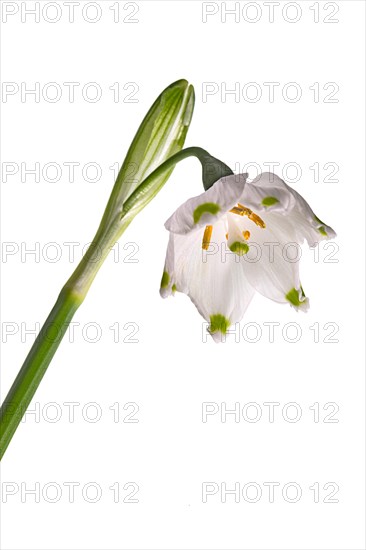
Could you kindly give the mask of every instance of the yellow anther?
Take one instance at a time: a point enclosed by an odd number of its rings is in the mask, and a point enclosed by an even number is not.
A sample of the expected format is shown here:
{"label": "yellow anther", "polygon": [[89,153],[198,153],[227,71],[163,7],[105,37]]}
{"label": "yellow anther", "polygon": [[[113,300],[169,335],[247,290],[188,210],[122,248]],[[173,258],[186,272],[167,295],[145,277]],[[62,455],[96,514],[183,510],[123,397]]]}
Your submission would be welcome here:
{"label": "yellow anther", "polygon": [[249,216],[248,216],[250,220],[251,220],[257,225],[262,228],[264,228],[266,227],[265,223],[259,216],[252,212]]}
{"label": "yellow anther", "polygon": [[236,207],[234,207],[229,211],[232,213],[242,216],[246,215],[245,214],[244,210],[242,208],[238,207],[234,206]]}
{"label": "yellow anther", "polygon": [[250,233],[247,229],[246,231],[242,231],[244,232],[242,233],[245,240],[248,240],[250,237]]}
{"label": "yellow anther", "polygon": [[262,228],[266,228],[265,222],[256,214],[250,209],[238,203],[238,206],[233,207],[230,211],[232,213],[242,216],[246,216],[257,225]]}
{"label": "yellow anther", "polygon": [[238,207],[243,210],[243,215],[247,215],[248,217],[252,212],[252,210],[247,207],[242,205],[243,204],[238,203]]}
{"label": "yellow anther", "polygon": [[205,228],[205,229],[202,242],[202,249],[207,251],[210,244],[213,228],[213,226],[211,225],[207,225]]}
{"label": "yellow anther", "polygon": [[226,240],[228,240],[228,233],[226,233],[226,234],[225,237],[226,235]]}

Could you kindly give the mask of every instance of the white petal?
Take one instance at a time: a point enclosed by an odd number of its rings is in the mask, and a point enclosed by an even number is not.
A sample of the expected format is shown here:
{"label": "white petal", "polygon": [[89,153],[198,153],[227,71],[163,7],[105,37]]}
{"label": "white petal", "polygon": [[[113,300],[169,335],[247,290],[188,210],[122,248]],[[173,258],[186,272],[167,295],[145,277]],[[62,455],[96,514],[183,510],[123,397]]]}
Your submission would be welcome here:
{"label": "white petal", "polygon": [[299,243],[302,243],[305,239],[311,247],[315,246],[319,241],[331,239],[336,237],[336,233],[332,228],[321,221],[314,213],[310,206],[300,194],[293,189],[290,188],[296,200],[296,207],[292,210],[290,219],[296,232],[296,237]]}
{"label": "white petal", "polygon": [[240,201],[245,205],[260,213],[265,212],[277,212],[290,216],[290,220],[294,228],[297,242],[302,243],[305,238],[310,246],[314,246],[321,240],[334,238],[336,234],[333,229],[321,221],[314,213],[303,197],[280,178],[272,173],[262,173],[250,183],[246,184]]}
{"label": "white petal", "polygon": [[209,224],[213,224],[224,215],[237,203],[243,192],[245,184],[247,178],[247,174],[227,176],[218,180],[209,190],[196,197],[191,198],[178,208],[170,218],[166,221],[165,226],[169,231],[178,234],[186,234],[191,231]]}
{"label": "white petal", "polygon": [[249,207],[258,212],[271,211],[275,211],[283,213],[291,211],[295,205],[296,200],[290,189],[281,178],[274,174],[268,172],[258,175],[251,183],[247,183],[244,189],[241,201],[244,205]]}
{"label": "white petal", "polygon": [[[308,301],[303,294],[299,276],[299,261],[301,257],[301,248],[294,239],[294,230],[287,216],[273,212],[260,215],[267,226],[263,229],[248,219],[240,218],[240,224],[251,232],[248,241],[249,251],[242,259],[245,263],[245,274],[250,284],[261,294],[279,303],[288,303],[294,307],[306,310],[308,306]],[[295,293],[299,297],[296,302]]]}
{"label": "white petal", "polygon": [[174,277],[174,239],[173,234],[169,234],[169,239],[166,256],[163,274],[162,276],[160,290],[160,295],[165,298],[173,294],[175,289],[174,284],[175,284]]}
{"label": "white petal", "polygon": [[226,245],[225,235],[227,228],[225,224],[226,220],[222,218],[214,226],[210,245],[208,251],[202,250],[203,231],[197,231],[184,235],[174,235],[174,278],[176,282],[177,290],[188,294],[200,313],[210,324],[209,330],[216,341],[222,341],[222,336],[230,326],[241,320],[254,294],[254,290],[245,279],[243,265],[239,257],[229,251]]}

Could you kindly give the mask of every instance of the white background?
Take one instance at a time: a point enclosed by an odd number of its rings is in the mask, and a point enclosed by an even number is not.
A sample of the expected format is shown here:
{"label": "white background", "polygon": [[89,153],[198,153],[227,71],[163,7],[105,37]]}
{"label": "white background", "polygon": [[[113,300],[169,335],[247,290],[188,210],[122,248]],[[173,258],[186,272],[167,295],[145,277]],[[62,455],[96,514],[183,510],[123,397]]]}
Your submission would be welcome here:
{"label": "white background", "polygon": [[[2,257],[2,321],[3,325],[2,394],[4,398],[35,337],[23,332],[44,321],[60,289],[81,256],[81,247],[91,240],[113,184],[112,164],[121,161],[143,115],[164,87],[178,78],[187,78],[196,88],[196,109],[186,144],[202,146],[238,171],[248,163],[280,162],[275,171],[282,177],[285,164],[302,167],[298,178],[290,168],[287,181],[308,199],[317,214],[339,234],[332,248],[319,247],[319,259],[304,247],[301,265],[302,283],[312,305],[306,316],[256,295],[240,326],[239,342],[232,336],[220,346],[204,336],[203,320],[184,294],[163,302],[158,294],[168,235],[162,224],[182,201],[201,192],[200,167],[194,159],[180,164],[162,192],[134,221],[119,243],[120,261],[108,258],[76,316],[74,337],[66,335],[32,403],[33,412],[19,428],[2,462],[2,549],[364,549],[364,396],[363,327],[364,113],[364,2],[283,2],[275,8],[273,23],[266,3],[237,2],[238,15],[224,15],[225,3],[205,7],[199,2],[141,1],[136,8],[120,3],[120,22],[113,22],[116,2],[99,2],[100,20],[91,24],[96,9],[81,13],[86,2],[81,0],[71,24],[67,6],[58,1],[60,21],[47,22],[58,14],[53,2],[38,24],[21,10],[34,8],[34,2],[3,2],[20,8],[2,24],[2,81],[30,88],[40,82],[40,102],[19,92],[2,98],[3,163],[15,163],[19,171],[2,184],[2,241],[14,244],[14,254]],[[21,167],[30,168],[57,162],[63,170],[58,182],[21,173]],[[263,492],[256,503],[251,490],[237,502],[231,494],[223,504],[220,483],[230,489],[252,483]],[[215,414],[201,421],[204,402],[240,407],[240,418]],[[91,81],[102,88],[102,98],[94,103],[82,98],[81,89]],[[88,162],[98,163],[103,173],[97,182],[85,181],[81,169]],[[63,93],[59,101],[51,102],[41,94],[48,82],[57,82]],[[286,99],[286,84],[293,82],[302,93],[297,102]],[[207,481],[219,490],[203,502],[201,485]],[[255,82],[263,97],[250,102],[247,84]],[[132,489],[126,483],[138,484],[137,503],[122,502]],[[71,104],[64,82],[80,82]],[[292,503],[294,485],[282,496],[286,483],[298,484],[302,497]],[[49,261],[54,252],[47,244],[56,242],[62,254],[59,261]],[[122,421],[134,409],[125,403],[138,404],[134,423]],[[268,322],[278,322],[273,343],[269,340]],[[66,163],[79,162],[71,183]],[[21,251],[39,246],[40,255],[21,256]],[[70,262],[68,242],[81,243]],[[279,483],[270,503],[267,481]],[[110,86],[120,84],[120,101],[115,102]],[[119,482],[121,490],[117,503],[110,487]],[[276,402],[274,421],[269,422],[269,403]],[[68,485],[76,482],[74,502],[70,502]],[[268,82],[279,83],[270,102]],[[218,92],[204,98],[205,82]],[[337,164],[333,182],[325,179],[333,170],[326,163]],[[71,423],[68,404],[75,403],[75,420]],[[324,502],[337,485],[336,502]],[[287,403],[297,403],[298,422],[288,421],[297,411]],[[301,329],[299,340],[292,343],[294,326]],[[240,98],[223,93],[238,86]],[[136,102],[122,101],[134,89]],[[314,484],[319,483],[319,503],[314,500]],[[120,326],[119,343],[110,326]],[[218,12],[201,21],[205,9]],[[319,182],[314,176],[314,163],[319,163]],[[102,336],[93,343],[96,323]],[[40,492],[39,499],[26,491],[33,488]],[[132,330],[138,330],[132,342],[126,341]],[[319,420],[314,414],[314,403],[319,403]],[[90,421],[97,412],[102,415],[98,422]],[[261,412],[256,423],[247,420]],[[97,489],[100,499],[92,504]],[[248,172],[256,176],[254,164]]]}

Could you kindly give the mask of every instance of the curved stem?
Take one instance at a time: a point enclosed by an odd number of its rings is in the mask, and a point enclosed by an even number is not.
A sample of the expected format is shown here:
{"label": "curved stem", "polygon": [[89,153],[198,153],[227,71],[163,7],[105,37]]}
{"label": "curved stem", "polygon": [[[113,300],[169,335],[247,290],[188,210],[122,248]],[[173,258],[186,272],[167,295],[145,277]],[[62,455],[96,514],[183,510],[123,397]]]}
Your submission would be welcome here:
{"label": "curved stem", "polygon": [[128,198],[123,205],[121,219],[128,223],[141,210],[145,207],[158,192],[163,184],[159,186],[155,184],[156,180],[162,179],[162,176],[170,174],[176,164],[185,159],[192,156],[196,157],[200,161],[202,168],[202,179],[205,190],[209,189],[218,179],[233,174],[231,168],[217,158],[213,157],[205,150],[199,147],[191,147],[182,150],[170,157],[146,177],[145,179]]}
{"label": "curved stem", "polygon": [[[170,157],[147,176],[128,198],[123,205],[122,218],[128,218],[135,215],[139,211],[151,200],[151,189],[156,179],[157,179],[165,173],[174,168],[176,164],[185,159],[194,156],[204,165],[204,159],[212,158],[207,151],[199,147],[189,147],[178,152]],[[153,194],[156,194],[160,189],[155,189]],[[146,196],[146,200],[144,202],[144,196]]]}

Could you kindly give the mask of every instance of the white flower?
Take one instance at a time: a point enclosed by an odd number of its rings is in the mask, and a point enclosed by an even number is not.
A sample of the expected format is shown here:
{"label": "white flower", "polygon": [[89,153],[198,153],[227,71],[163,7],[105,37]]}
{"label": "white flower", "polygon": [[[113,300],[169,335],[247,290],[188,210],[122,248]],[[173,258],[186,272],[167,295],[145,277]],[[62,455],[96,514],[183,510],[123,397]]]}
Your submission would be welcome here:
{"label": "white flower", "polygon": [[178,208],[165,224],[170,233],[165,265],[160,292],[164,298],[178,291],[187,294],[210,325],[208,329],[215,341],[220,341],[231,325],[241,320],[253,296],[255,291],[279,303],[287,303],[297,309],[306,310],[310,304],[300,284],[298,254],[300,244],[306,239],[310,246],[314,246],[321,240],[335,237],[335,232],[317,218],[306,201],[295,191],[273,173],[263,173],[251,182],[247,182],[247,174],[227,176],[218,180],[210,189],[198,196],[190,199]]}

